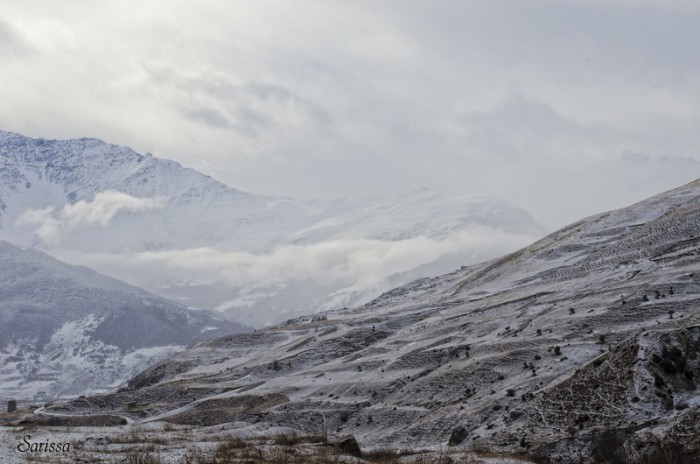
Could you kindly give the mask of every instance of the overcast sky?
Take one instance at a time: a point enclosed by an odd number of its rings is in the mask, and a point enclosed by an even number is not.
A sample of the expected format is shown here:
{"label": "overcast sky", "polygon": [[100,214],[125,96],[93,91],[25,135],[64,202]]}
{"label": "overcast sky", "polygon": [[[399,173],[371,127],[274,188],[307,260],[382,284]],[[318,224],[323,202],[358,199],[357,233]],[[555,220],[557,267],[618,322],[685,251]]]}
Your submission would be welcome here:
{"label": "overcast sky", "polygon": [[42,138],[96,137],[181,162],[242,190],[303,198],[394,194],[425,187],[448,193],[493,195],[514,202],[529,211],[536,220],[553,229],[579,217],[626,204],[700,177],[700,1],[646,0],[412,0],[146,1],[59,1],[3,0],[0,22],[0,128]]}

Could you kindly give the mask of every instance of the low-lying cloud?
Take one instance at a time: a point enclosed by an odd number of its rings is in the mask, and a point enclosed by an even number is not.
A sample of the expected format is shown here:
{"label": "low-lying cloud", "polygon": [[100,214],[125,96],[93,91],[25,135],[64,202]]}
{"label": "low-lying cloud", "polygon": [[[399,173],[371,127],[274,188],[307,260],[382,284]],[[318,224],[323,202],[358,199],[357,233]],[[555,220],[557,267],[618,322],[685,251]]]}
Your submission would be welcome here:
{"label": "low-lying cloud", "polygon": [[123,212],[140,212],[163,207],[164,199],[154,198],[137,198],[124,193],[112,190],[96,193],[92,201],[81,200],[73,204],[69,204],[59,209],[52,207],[29,210],[23,213],[16,221],[16,225],[25,225],[36,226],[36,235],[44,244],[50,246],[57,245],[66,233],[81,227],[98,225],[104,227],[108,226],[115,216]]}
{"label": "low-lying cloud", "polygon": [[[414,278],[435,273],[435,267],[423,275],[417,275],[414,270],[441,260],[446,261],[436,269],[440,272],[448,272],[462,265],[486,260],[512,251],[533,241],[536,237],[510,233],[488,227],[479,226],[460,231],[439,239],[420,236],[399,240],[342,239],[304,245],[283,245],[264,253],[227,251],[209,247],[188,249],[121,253],[90,253],[72,250],[53,250],[52,254],[68,262],[85,265],[112,276],[157,292],[167,294],[167,289],[177,283],[184,287],[210,286],[230,290],[230,299],[235,298],[244,289],[279,288],[304,282],[344,292],[374,296],[395,286],[397,282],[405,282]],[[279,314],[259,315],[274,320]],[[309,295],[310,300],[328,295]],[[397,279],[398,274],[409,273]],[[245,320],[250,324],[257,321]]]}

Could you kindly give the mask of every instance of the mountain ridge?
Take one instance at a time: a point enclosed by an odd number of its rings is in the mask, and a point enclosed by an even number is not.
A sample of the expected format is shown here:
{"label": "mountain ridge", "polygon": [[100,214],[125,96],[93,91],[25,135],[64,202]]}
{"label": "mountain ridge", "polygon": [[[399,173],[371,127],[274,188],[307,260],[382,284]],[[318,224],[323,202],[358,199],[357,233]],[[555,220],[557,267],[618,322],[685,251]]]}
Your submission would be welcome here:
{"label": "mountain ridge", "polygon": [[378,293],[418,277],[450,271],[462,263],[481,260],[518,247],[543,234],[545,230],[516,205],[491,197],[441,195],[424,189],[388,198],[303,201],[245,193],[172,161],[161,159],[95,139],[59,140],[35,139],[0,131],[0,239],[45,250],[63,261],[83,265],[193,307],[216,309],[232,319],[260,327],[298,314],[353,305],[367,301]]}

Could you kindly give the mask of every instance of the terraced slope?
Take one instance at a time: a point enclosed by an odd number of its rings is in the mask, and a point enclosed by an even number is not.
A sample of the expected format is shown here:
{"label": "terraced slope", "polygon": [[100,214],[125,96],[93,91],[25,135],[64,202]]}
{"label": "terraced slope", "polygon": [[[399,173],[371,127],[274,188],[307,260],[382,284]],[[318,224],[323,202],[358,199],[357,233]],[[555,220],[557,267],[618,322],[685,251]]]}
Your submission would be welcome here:
{"label": "terraced slope", "polygon": [[110,411],[140,419],[204,425],[236,421],[243,429],[283,425],[313,433],[354,435],[362,446],[421,447],[449,444],[460,446],[476,445],[513,452],[542,453],[566,463],[595,453],[602,438],[633,454],[664,442],[700,452],[700,356],[700,180],[635,205],[579,221],[509,256],[395,289],[363,307],[293,320],[273,328],[204,342],[143,372],[131,380],[129,388],[115,394],[61,406],[63,412]]}

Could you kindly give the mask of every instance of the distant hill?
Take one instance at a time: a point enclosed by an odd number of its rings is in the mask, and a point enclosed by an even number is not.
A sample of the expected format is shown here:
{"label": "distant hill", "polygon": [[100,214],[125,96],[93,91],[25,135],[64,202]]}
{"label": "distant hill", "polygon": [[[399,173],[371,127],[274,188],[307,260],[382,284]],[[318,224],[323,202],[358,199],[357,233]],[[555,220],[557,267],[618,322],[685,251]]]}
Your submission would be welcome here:
{"label": "distant hill", "polygon": [[215,317],[206,312],[197,311],[82,267],[67,265],[39,251],[21,248],[4,241],[0,241],[0,371],[0,396],[22,399],[48,399],[102,389],[117,385],[154,362],[194,343],[208,338],[250,330],[238,324]]}

